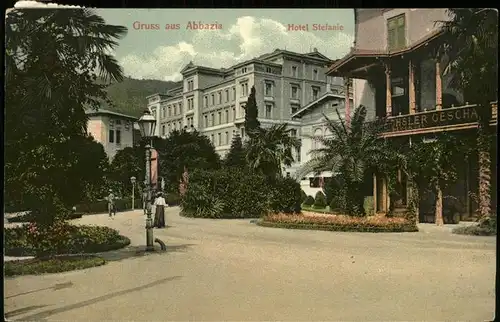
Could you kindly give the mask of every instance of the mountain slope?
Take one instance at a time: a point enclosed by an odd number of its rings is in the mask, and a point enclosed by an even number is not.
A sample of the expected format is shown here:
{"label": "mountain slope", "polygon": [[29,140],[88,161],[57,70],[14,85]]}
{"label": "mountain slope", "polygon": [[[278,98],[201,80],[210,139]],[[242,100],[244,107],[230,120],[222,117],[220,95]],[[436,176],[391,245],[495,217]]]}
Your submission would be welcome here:
{"label": "mountain slope", "polygon": [[142,80],[125,77],[123,81],[119,83],[115,83],[108,86],[107,90],[109,98],[111,99],[115,106],[107,106],[104,108],[115,111],[139,117],[147,106],[146,97],[153,94],[158,93],[164,94],[169,90],[175,87],[179,86],[179,82],[164,81],[156,80]]}

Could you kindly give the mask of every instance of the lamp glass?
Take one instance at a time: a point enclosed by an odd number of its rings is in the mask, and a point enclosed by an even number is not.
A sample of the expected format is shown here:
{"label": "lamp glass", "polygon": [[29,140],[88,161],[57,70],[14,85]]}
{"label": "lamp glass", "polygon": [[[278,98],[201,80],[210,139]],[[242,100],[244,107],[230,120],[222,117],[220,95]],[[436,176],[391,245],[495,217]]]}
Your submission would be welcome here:
{"label": "lamp glass", "polygon": [[151,114],[149,110],[145,110],[144,114],[140,117],[138,121],[142,137],[153,137],[155,133],[156,122],[155,118]]}

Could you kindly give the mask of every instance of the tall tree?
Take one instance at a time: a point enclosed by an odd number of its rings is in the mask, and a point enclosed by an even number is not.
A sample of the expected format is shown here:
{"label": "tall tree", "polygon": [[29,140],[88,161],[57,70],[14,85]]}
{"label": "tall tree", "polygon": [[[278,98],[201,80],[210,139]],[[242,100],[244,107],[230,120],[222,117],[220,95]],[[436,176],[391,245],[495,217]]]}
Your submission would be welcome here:
{"label": "tall tree", "polygon": [[125,195],[129,193],[131,185],[130,177],[135,176],[138,186],[142,186],[145,178],[145,153],[143,148],[137,146],[135,147],[127,147],[117,152],[112,161],[110,166],[109,177],[110,181],[116,183],[119,191],[115,191],[121,195]]}
{"label": "tall tree", "polygon": [[491,101],[497,101],[498,97],[498,11],[494,9],[475,8],[455,9],[449,8],[448,13],[451,19],[447,21],[441,21],[445,32],[444,42],[440,49],[450,59],[445,73],[452,73],[452,86],[461,89],[466,101],[477,104],[476,110],[478,117],[477,143],[479,158],[479,214],[483,221],[495,215],[491,210],[491,139],[493,130],[489,124],[492,116]]}
{"label": "tall tree", "polygon": [[168,138],[164,140],[159,140],[153,143],[154,148],[159,152],[159,172],[165,181],[165,186],[167,191],[177,192],[179,186],[179,182],[185,169],[188,171],[198,168],[205,169],[216,169],[220,167],[220,157],[215,151],[214,147],[206,136],[196,131],[190,132],[184,130],[180,131],[175,131],[171,132]]}
{"label": "tall tree", "polygon": [[293,151],[299,149],[301,145],[300,140],[289,134],[290,130],[288,129],[287,124],[277,124],[268,129],[258,128],[245,145],[246,159],[248,166],[252,169],[261,173],[271,180],[282,175],[282,166],[289,166],[294,162]]}
{"label": "tall tree", "polygon": [[72,189],[81,189],[73,182],[80,179],[69,176],[78,166],[78,161],[69,155],[75,138],[84,138],[86,134],[87,118],[84,107],[97,108],[102,100],[106,99],[105,84],[96,84],[97,77],[109,81],[121,81],[123,74],[121,67],[109,53],[117,44],[116,40],[125,35],[127,28],[119,26],[107,25],[103,19],[92,11],[87,9],[31,9],[19,10],[15,9],[6,14],[6,98],[5,123],[6,127],[5,154],[6,181],[5,186],[6,194],[9,198],[21,201],[24,207],[42,215],[37,217],[45,223],[50,224],[74,202],[66,192]]}
{"label": "tall tree", "polygon": [[366,107],[361,106],[356,109],[352,118],[350,127],[347,127],[338,110],[337,111],[339,121],[330,120],[325,116],[327,129],[333,134],[328,137],[311,137],[320,143],[320,147],[311,151],[312,156],[311,160],[303,165],[295,174],[297,179],[309,173],[314,172],[319,173],[325,171],[338,174],[344,184],[347,212],[354,215],[364,215],[364,187],[366,176],[375,172],[384,175],[394,172],[393,168],[399,154],[384,140],[380,139],[382,128],[378,123],[366,122]]}
{"label": "tall tree", "polygon": [[239,135],[235,135],[232,140],[231,146],[229,151],[224,161],[224,165],[230,167],[234,167],[243,168],[246,166],[245,155],[241,138]]}
{"label": "tall tree", "polygon": [[245,106],[245,117],[244,126],[247,133],[249,137],[253,136],[257,132],[260,127],[260,123],[258,120],[258,108],[256,100],[256,93],[255,86],[252,86],[250,94],[248,98],[247,104]]}

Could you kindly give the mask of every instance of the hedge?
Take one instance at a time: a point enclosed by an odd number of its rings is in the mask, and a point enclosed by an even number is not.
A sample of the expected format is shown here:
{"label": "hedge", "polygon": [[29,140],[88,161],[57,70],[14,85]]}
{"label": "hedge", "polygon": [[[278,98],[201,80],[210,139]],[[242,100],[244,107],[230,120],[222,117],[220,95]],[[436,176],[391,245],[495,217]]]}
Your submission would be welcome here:
{"label": "hedge", "polygon": [[293,216],[281,214],[267,215],[260,221],[257,224],[261,226],[279,228],[296,229],[352,232],[415,232],[419,230],[414,222],[408,221],[402,218],[385,218],[363,217],[358,217],[338,215],[322,216],[307,216],[299,215]]}
{"label": "hedge", "polygon": [[[26,213],[28,214],[25,214],[10,218],[8,218],[8,222],[11,223],[19,223],[30,222],[34,221],[34,217],[35,215],[31,213]],[[85,214],[76,212],[74,213],[70,213],[64,217],[66,218],[64,219],[70,220],[82,218],[82,216]]]}
{"label": "hedge", "polygon": [[488,227],[482,227],[476,224],[468,226],[457,227],[452,230],[452,233],[457,234],[465,235],[484,236],[493,236],[497,235],[497,233],[496,228]]}

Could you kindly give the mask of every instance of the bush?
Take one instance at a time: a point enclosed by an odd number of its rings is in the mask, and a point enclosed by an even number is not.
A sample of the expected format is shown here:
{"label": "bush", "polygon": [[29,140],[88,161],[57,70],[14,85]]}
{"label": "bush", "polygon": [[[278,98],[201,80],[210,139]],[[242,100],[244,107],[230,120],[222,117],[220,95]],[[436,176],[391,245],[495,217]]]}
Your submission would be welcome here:
{"label": "bush", "polygon": [[266,213],[269,208],[269,195],[270,191],[269,186],[266,182],[264,177],[253,173],[247,173],[237,169],[227,168],[217,170],[197,170],[190,173],[188,188],[186,193],[182,196],[181,203],[181,215],[188,217],[211,218],[257,218]]}
{"label": "bush", "polygon": [[5,242],[4,240],[5,255],[10,256],[40,256],[58,254],[68,254],[91,253],[103,252],[122,248],[130,245],[130,239],[119,234],[119,232],[108,227],[94,226],[81,226],[63,225],[57,229],[53,229],[49,231],[42,231],[40,235],[33,234],[33,224],[10,228],[4,228]]}
{"label": "bush", "polygon": [[28,275],[34,275],[46,273],[55,273],[88,268],[103,265],[107,262],[100,257],[89,255],[78,256],[68,256],[43,259],[33,259],[10,261],[4,262],[4,268],[5,276]]}
{"label": "bush", "polygon": [[[178,193],[167,193],[165,197],[166,201],[166,203],[170,206],[176,206],[180,204],[180,201],[181,199]],[[141,204],[142,206],[142,201]]]}
{"label": "bush", "polygon": [[320,191],[318,191],[315,196],[313,207],[313,208],[317,208],[321,209],[326,208],[327,204],[326,203],[325,195]]}
{"label": "bush", "polygon": [[307,197],[304,202],[303,201],[304,206],[308,206],[309,207],[313,205],[315,200],[314,199],[313,197],[309,195],[308,197],[307,195]]}
{"label": "bush", "polygon": [[[76,212],[81,213],[89,214],[93,214],[108,213],[108,204],[107,200],[101,200],[91,203],[81,204],[76,206]],[[123,211],[127,211],[132,209],[132,202],[131,198],[127,198],[123,199],[119,199],[115,200],[115,203],[117,212]],[[137,210],[142,208],[142,201],[140,198],[136,198],[134,202],[134,206]]]}
{"label": "bush", "polygon": [[[25,214],[10,218],[8,218],[8,222],[11,223],[20,223],[31,222],[35,221],[35,215],[30,212]],[[64,219],[69,220],[82,218],[83,214],[84,213],[78,212],[69,212],[64,218]]]}
{"label": "bush", "polygon": [[457,227],[451,231],[455,234],[467,235],[484,236],[495,236],[497,233],[496,228],[490,227],[482,227],[478,225],[474,225]]}
{"label": "bush", "polygon": [[295,213],[300,213],[301,209],[301,200],[303,191],[301,190],[300,185],[297,181],[291,178],[279,178],[273,185],[271,196],[271,210],[275,212],[281,212],[290,214]]}
{"label": "bush", "polygon": [[258,221],[258,225],[268,227],[294,229],[308,229],[315,230],[338,231],[367,232],[415,232],[419,230],[414,222],[410,222],[402,218],[372,217],[360,217],[340,215],[315,216],[301,215],[272,214],[263,217],[262,221]]}
{"label": "bush", "polygon": [[304,203],[305,202],[307,198],[307,194],[301,189],[301,203]]}
{"label": "bush", "polygon": [[375,214],[374,209],[374,200],[373,196],[366,196],[364,199],[364,210],[366,215],[370,216]]}

